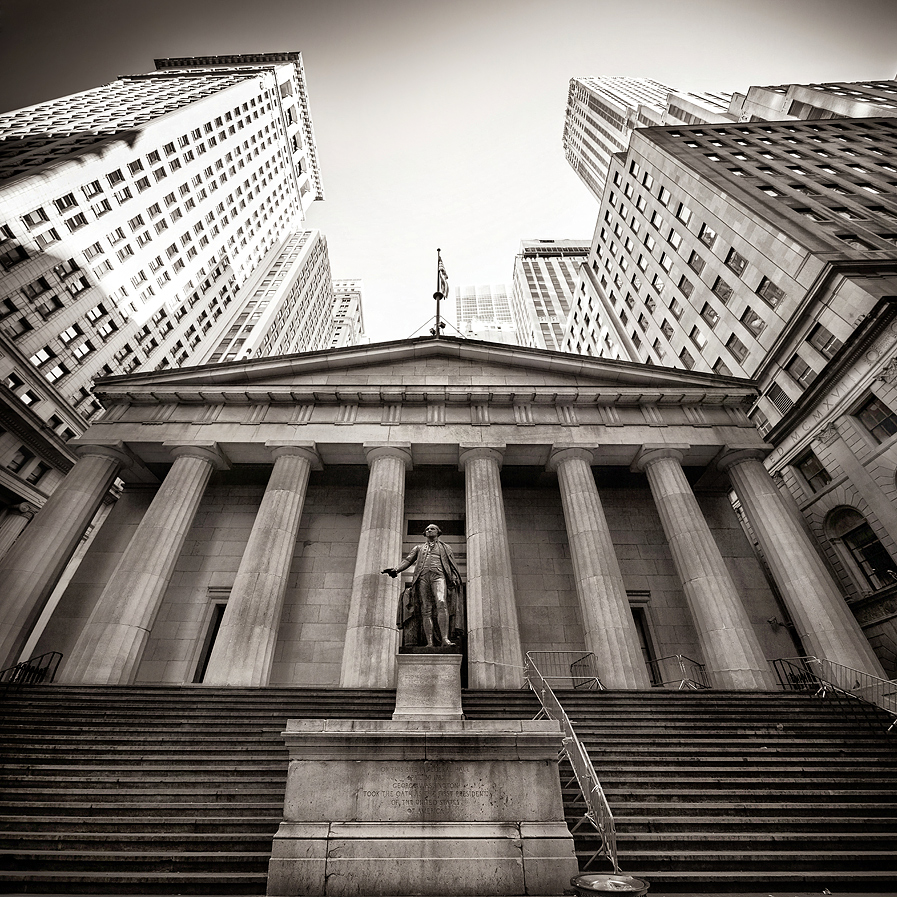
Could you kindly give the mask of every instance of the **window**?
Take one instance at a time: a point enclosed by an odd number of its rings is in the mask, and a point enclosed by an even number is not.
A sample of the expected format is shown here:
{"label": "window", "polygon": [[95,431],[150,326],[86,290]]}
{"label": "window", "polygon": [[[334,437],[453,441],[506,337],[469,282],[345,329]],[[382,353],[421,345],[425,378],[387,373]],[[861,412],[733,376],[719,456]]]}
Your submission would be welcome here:
{"label": "window", "polygon": [[707,337],[699,327],[696,326],[691,329],[690,336],[691,339],[699,349],[703,349],[707,343]]}
{"label": "window", "polygon": [[897,432],[897,416],[883,403],[877,397],[872,396],[863,403],[853,415],[857,418],[878,443],[883,443]]}
{"label": "window", "polygon": [[775,308],[780,304],[785,295],[784,291],[771,282],[768,278],[763,277],[756,291],[757,294],[772,307]]}
{"label": "window", "polygon": [[692,283],[684,274],[680,279],[678,286],[680,291],[687,297],[691,296],[695,286]]}
{"label": "window", "polygon": [[765,321],[748,306],[740,319],[742,323],[754,336],[759,336],[765,327]]}
{"label": "window", "polygon": [[34,455],[21,446],[6,466],[12,472],[17,473],[23,469],[28,463],[34,459]]}
{"label": "window", "polygon": [[807,484],[814,493],[821,491],[827,485],[831,482],[832,478],[828,472],[813,452],[809,451],[796,461],[794,465],[798,470]]}
{"label": "window", "polygon": [[60,334],[60,338],[63,343],[67,345],[83,333],[80,327],[76,324],[59,333]]}
{"label": "window", "polygon": [[662,205],[668,206],[669,202],[671,198],[671,193],[666,187],[662,187],[659,193],[659,200]]}
{"label": "window", "polygon": [[747,348],[736,335],[732,334],[726,342],[726,347],[737,360],[741,363],[746,359],[749,353]]}
{"label": "window", "polygon": [[733,293],[732,289],[722,278],[717,277],[712,288],[713,291],[725,305],[728,302]]}
{"label": "window", "polygon": [[21,288],[22,293],[29,299],[33,299],[50,289],[50,285],[48,281],[45,277],[41,277]]}
{"label": "window", "polygon": [[716,362],[713,366],[713,371],[717,374],[723,376],[733,376],[731,371],[721,358],[718,358]]}
{"label": "window", "polygon": [[674,331],[672,326],[666,318],[661,325],[661,331],[668,341],[671,339]]}
{"label": "window", "polygon": [[690,222],[692,215],[691,211],[684,203],[680,203],[675,216],[686,225]]}
{"label": "window", "polygon": [[811,331],[808,337],[808,342],[815,348],[825,357],[829,359],[833,358],[843,344],[841,340],[838,339],[821,324],[817,324]]}
{"label": "window", "polygon": [[83,186],[82,189],[87,199],[91,199],[104,191],[98,179]]}
{"label": "window", "polygon": [[669,308],[674,317],[678,320],[682,315],[684,310],[682,305],[674,298],[670,302]]}
{"label": "window", "polygon": [[853,508],[841,507],[831,512],[826,522],[826,529],[830,538],[840,541],[849,556],[871,588],[875,590],[887,587],[897,581],[897,566],[862,515]]}
{"label": "window", "polygon": [[40,207],[22,217],[23,221],[29,229],[40,226],[43,223],[49,220],[44,208]]}
{"label": "window", "polygon": [[733,249],[730,250],[726,258],[725,264],[740,277],[743,273],[746,267],[747,263],[746,259]]}
{"label": "window", "polygon": [[36,244],[42,249],[59,241],[60,239],[59,235],[55,228],[50,228],[50,229],[39,235],[35,238]]}
{"label": "window", "polygon": [[54,274],[62,280],[79,270],[79,267],[73,258],[54,266],[53,270]]}
{"label": "window", "polygon": [[62,214],[66,211],[76,206],[77,202],[73,193],[69,193],[53,202],[60,214]]}
{"label": "window", "polygon": [[715,327],[719,320],[719,314],[707,303],[705,303],[700,313],[702,318],[706,321],[711,328]]}
{"label": "window", "polygon": [[806,388],[815,380],[817,373],[802,359],[800,355],[795,354],[785,366],[785,369],[789,374],[801,387]]}
{"label": "window", "polygon": [[694,251],[689,255],[688,264],[696,273],[700,274],[705,266],[705,261]]}
{"label": "window", "polygon": [[114,187],[124,181],[124,176],[120,170],[115,170],[107,175],[107,179],[110,185],[110,186]]}
{"label": "window", "polygon": [[715,230],[705,223],[702,226],[699,233],[699,239],[711,249],[717,238],[717,234]]}
{"label": "window", "polygon": [[679,355],[679,358],[685,368],[689,370],[693,369],[695,364],[694,358],[686,348],[683,348]]}

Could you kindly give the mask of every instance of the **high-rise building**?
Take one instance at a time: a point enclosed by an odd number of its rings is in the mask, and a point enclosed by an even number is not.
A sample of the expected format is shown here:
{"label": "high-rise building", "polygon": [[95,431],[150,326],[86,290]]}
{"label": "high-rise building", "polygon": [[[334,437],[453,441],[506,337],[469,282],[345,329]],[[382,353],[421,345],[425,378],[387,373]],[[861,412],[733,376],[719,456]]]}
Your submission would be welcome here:
{"label": "high-rise building", "polygon": [[648,79],[621,77],[585,77],[571,79],[568,92],[563,138],[563,146],[567,160],[591,192],[600,202],[611,156],[626,149],[632,130],[640,126],[661,124],[667,98],[672,88]]}
{"label": "high-rise building", "polygon": [[545,240],[524,240],[515,259],[511,303],[511,313],[518,332],[519,344],[535,348],[560,349],[565,326],[577,282],[579,267],[585,262],[589,250],[587,240]]}
{"label": "high-rise building", "polygon": [[363,281],[359,279],[333,280],[332,286],[334,297],[332,315],[333,326],[330,344],[331,349],[362,344],[365,338],[362,303],[363,297]]}
{"label": "high-rise building", "polygon": [[96,377],[199,363],[208,360],[328,347],[332,304],[331,276],[323,237],[301,229],[308,204],[323,197],[302,59],[298,52],[156,60],[156,71],[120,77],[108,85],[0,115],[0,332],[6,345],[1,372],[8,415],[19,412],[21,421],[0,431],[0,477],[11,480],[0,497],[0,522],[23,502],[40,505],[73,458],[61,442],[81,432],[103,409],[91,391]]}
{"label": "high-rise building", "polygon": [[729,110],[732,119],[738,121],[781,120],[814,120],[840,118],[892,117],[897,115],[897,81],[882,80],[858,82],[835,82],[803,85],[795,84],[750,88],[746,94],[734,93]]}
{"label": "high-rise building", "polygon": [[504,343],[511,345],[519,344],[518,329],[512,313],[511,302],[513,288],[505,283],[492,285],[470,285],[456,288],[455,294],[456,304],[456,322],[459,332],[467,338]]}
{"label": "high-rise building", "polygon": [[[746,412],[775,450],[765,462],[816,537],[868,637],[885,658],[897,658],[897,636],[888,607],[897,584],[897,495],[893,472],[897,448],[897,130],[897,119],[889,118],[767,121],[639,130],[633,135],[629,151],[614,158],[595,236],[572,309],[563,346],[566,350],[754,379],[760,394]],[[777,550],[769,532],[755,535],[766,553]]]}

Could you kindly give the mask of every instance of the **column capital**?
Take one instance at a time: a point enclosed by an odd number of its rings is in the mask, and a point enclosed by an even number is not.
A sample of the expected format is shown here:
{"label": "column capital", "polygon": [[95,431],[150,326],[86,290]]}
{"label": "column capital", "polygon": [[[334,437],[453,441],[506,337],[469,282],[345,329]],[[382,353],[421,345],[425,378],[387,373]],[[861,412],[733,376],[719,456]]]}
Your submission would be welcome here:
{"label": "column capital", "polygon": [[582,460],[591,467],[595,462],[593,450],[581,446],[561,445],[553,445],[545,468],[550,471],[556,471],[561,464],[570,460]]}
{"label": "column capital", "polygon": [[393,443],[389,444],[367,443],[363,443],[363,449],[368,465],[371,466],[376,459],[383,457],[393,457],[403,461],[406,470],[412,470],[412,464],[411,443]]}
{"label": "column capital", "polygon": [[30,520],[39,509],[37,505],[27,502],[23,502],[14,506],[14,510],[18,512],[22,516],[27,518]]}
{"label": "column capital", "polygon": [[470,461],[481,459],[488,459],[493,460],[501,467],[503,457],[506,446],[505,444],[459,444],[459,469],[463,470]]}
{"label": "column capital", "polygon": [[293,442],[267,441],[264,446],[270,451],[272,457],[275,461],[284,456],[295,456],[304,457],[310,464],[312,470],[318,471],[323,470],[323,464],[314,442]]}
{"label": "column capital", "polygon": [[724,472],[741,463],[754,460],[762,462],[768,453],[768,449],[763,446],[752,445],[748,446],[734,445],[727,445],[716,459],[717,469]]}
{"label": "column capital", "polygon": [[130,452],[122,441],[111,441],[107,443],[80,443],[72,440],[68,445],[73,448],[75,454],[79,457],[96,456],[108,458],[117,462],[123,469],[127,469],[135,465],[135,456]]}
{"label": "column capital", "polygon": [[671,444],[646,444],[642,445],[631,465],[631,470],[635,472],[642,472],[653,462],[667,458],[671,458],[681,463],[685,452],[690,446],[686,444]]}
{"label": "column capital", "polygon": [[162,445],[169,450],[172,458],[176,459],[180,457],[191,457],[200,459],[209,463],[217,470],[230,470],[230,464],[217,442],[199,442],[183,443],[167,442]]}

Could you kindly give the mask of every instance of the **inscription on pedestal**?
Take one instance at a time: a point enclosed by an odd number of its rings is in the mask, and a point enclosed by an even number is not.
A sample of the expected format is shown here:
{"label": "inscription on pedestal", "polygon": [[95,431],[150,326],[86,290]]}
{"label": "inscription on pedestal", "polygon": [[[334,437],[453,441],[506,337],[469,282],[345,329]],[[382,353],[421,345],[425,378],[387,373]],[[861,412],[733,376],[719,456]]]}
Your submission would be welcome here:
{"label": "inscription on pedestal", "polygon": [[[387,787],[376,789],[358,789],[357,796],[359,805],[376,813],[377,809],[392,814],[404,811],[414,816],[422,812],[436,815],[445,814],[450,815],[474,802],[480,805],[492,806],[496,801],[496,789],[484,787],[483,782],[461,778],[447,780],[445,776],[425,774],[418,774],[393,778]],[[498,801],[503,802],[508,799],[499,793]]]}

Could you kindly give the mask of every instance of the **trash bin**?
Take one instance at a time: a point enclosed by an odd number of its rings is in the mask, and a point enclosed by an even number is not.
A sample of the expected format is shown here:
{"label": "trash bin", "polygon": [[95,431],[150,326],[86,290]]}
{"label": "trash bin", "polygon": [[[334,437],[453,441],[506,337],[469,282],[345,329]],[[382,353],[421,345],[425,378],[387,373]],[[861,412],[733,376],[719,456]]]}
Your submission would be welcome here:
{"label": "trash bin", "polygon": [[649,883],[637,878],[621,874],[608,874],[586,873],[577,876],[571,879],[571,884],[574,888],[578,897],[590,897],[597,894],[610,894],[629,895],[629,897],[643,897],[650,887]]}

